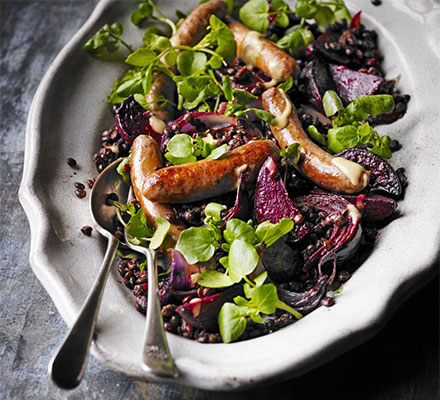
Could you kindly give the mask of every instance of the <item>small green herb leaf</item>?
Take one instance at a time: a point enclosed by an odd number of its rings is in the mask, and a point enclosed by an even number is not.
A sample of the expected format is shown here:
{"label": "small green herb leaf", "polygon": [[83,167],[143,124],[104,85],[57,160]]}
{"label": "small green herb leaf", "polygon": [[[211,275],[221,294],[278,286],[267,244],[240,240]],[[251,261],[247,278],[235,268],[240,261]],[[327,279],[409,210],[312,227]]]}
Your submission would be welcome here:
{"label": "small green herb leaf", "polygon": [[248,243],[242,240],[238,239],[232,242],[231,247],[229,253],[229,275],[232,281],[236,283],[241,281],[243,277],[249,274],[254,270],[258,263],[259,257],[254,247]]}
{"label": "small green herb leaf", "polygon": [[336,92],[332,90],[327,90],[324,95],[322,100],[323,104],[323,106],[326,116],[329,117],[333,116],[339,112],[340,111],[344,109],[344,107],[342,101]]}
{"label": "small green herb leaf", "polygon": [[168,232],[170,227],[170,223],[165,219],[161,217],[156,217],[155,220],[157,224],[157,227],[150,242],[150,248],[154,250],[159,248],[162,244]]}
{"label": "small green herb leaf", "polygon": [[239,16],[241,21],[249,28],[258,32],[263,33],[266,31],[269,25],[269,21],[268,17],[269,7],[267,0],[250,0],[241,7],[239,11]]}
{"label": "small green herb leaf", "polygon": [[222,233],[225,239],[230,245],[237,239],[239,239],[250,244],[254,244],[256,240],[256,236],[253,227],[241,220],[236,218],[233,218],[227,222],[225,231]]}
{"label": "small green herb leaf", "polygon": [[268,247],[275,243],[277,240],[292,230],[294,226],[294,222],[289,218],[285,218],[276,224],[274,224],[268,221],[265,221],[258,225],[255,231],[257,239],[260,243],[264,243]]}
{"label": "small green herb leaf", "polygon": [[200,262],[208,261],[213,256],[218,243],[209,229],[201,227],[191,227],[191,228],[184,230],[181,234],[176,245],[176,249],[182,253],[188,263],[193,264]]}
{"label": "small green herb leaf", "polygon": [[241,309],[236,305],[232,303],[225,303],[222,307],[220,311],[218,320],[219,322],[219,327],[223,342],[225,343],[229,343],[239,338],[244,332],[246,328],[246,320]]}
{"label": "small green herb leaf", "polygon": [[206,287],[215,288],[228,287],[234,284],[230,278],[227,274],[221,273],[215,270],[206,270],[200,274],[197,279],[197,283],[202,286]]}
{"label": "small green herb leaf", "polygon": [[221,215],[222,211],[227,209],[228,208],[224,205],[218,203],[212,202],[210,204],[209,202],[205,208],[205,216],[207,217],[211,217],[214,222],[218,222],[222,220]]}

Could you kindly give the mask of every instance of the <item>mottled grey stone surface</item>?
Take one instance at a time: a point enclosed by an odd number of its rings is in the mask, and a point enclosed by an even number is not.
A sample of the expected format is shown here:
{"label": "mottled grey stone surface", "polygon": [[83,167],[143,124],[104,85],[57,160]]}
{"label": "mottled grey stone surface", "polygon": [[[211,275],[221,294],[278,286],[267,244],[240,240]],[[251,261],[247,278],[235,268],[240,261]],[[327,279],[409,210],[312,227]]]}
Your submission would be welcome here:
{"label": "mottled grey stone surface", "polygon": [[0,278],[0,398],[5,399],[167,399],[309,399],[333,398],[344,399],[433,399],[439,396],[439,365],[438,361],[439,309],[438,280],[431,283],[404,305],[381,334],[366,344],[300,378],[267,388],[235,394],[215,393],[185,388],[140,383],[115,373],[91,358],[84,380],[78,388],[69,392],[58,389],[49,380],[46,372],[49,359],[67,331],[66,327],[50,299],[31,271],[28,260],[30,234],[27,221],[18,201],[17,194],[22,172],[26,117],[37,85],[57,53],[87,18],[95,5],[95,1],[0,1],[1,33],[0,89],[1,93],[0,156]]}

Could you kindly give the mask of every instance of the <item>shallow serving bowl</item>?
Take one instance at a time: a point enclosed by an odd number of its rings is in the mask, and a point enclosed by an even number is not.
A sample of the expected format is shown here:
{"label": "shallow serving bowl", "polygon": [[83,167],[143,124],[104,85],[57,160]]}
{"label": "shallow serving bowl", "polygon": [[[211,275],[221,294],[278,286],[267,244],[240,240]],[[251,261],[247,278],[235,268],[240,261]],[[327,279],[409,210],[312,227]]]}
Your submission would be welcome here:
{"label": "shallow serving bowl", "polygon": [[[399,203],[401,216],[383,229],[372,254],[347,283],[333,308],[322,307],[300,321],[275,333],[249,341],[231,344],[202,344],[169,334],[170,346],[180,372],[177,381],[152,376],[141,368],[141,341],[145,317],[134,309],[132,293],[121,283],[115,264],[105,292],[97,326],[97,335],[92,350],[94,356],[111,368],[134,378],[158,382],[170,382],[207,389],[225,390],[248,387],[302,374],[365,341],[381,329],[393,311],[411,294],[436,273],[440,239],[440,136],[438,130],[440,120],[438,98],[440,87],[438,76],[440,61],[439,36],[440,4],[434,0],[415,2],[408,0],[387,1],[377,8],[365,0],[346,1],[352,11],[363,9],[362,18],[365,25],[378,31],[388,79],[401,73],[400,90],[411,95],[407,116],[393,124],[379,127],[379,131],[401,141],[403,149],[396,153],[391,163],[396,167],[405,166],[410,183],[404,201]],[[88,21],[59,54],[42,81],[32,104],[27,129],[24,176],[20,190],[20,199],[29,219],[32,233],[30,257],[31,267],[50,295],[67,325],[72,324],[94,280],[104,252],[104,241],[95,231],[90,239],[80,232],[81,226],[90,224],[88,200],[75,198],[73,183],[97,175],[91,157],[99,145],[99,132],[112,125],[112,116],[106,99],[115,77],[123,74],[125,67],[122,62],[97,60],[87,55],[81,46],[103,23],[120,21],[126,29],[123,36],[129,42],[140,47],[142,32],[129,23],[129,15],[136,3],[112,0],[103,0],[98,5]],[[197,1],[163,1],[158,4],[172,18],[176,7],[186,13],[197,5]],[[78,168],[72,169],[66,163],[67,156],[78,160]]]}

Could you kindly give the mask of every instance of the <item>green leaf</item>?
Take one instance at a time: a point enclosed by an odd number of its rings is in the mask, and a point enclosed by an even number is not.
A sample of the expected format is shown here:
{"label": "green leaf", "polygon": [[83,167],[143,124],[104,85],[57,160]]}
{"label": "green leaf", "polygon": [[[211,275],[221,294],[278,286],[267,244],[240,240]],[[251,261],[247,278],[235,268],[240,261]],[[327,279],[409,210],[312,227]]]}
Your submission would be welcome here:
{"label": "green leaf", "polygon": [[119,36],[123,34],[123,27],[121,23],[115,22],[117,23],[113,23],[110,27],[110,31],[116,36]]}
{"label": "green leaf", "polygon": [[226,210],[227,208],[226,206],[218,203],[213,202],[209,202],[211,203],[208,203],[204,210],[206,218],[207,217],[211,217],[215,223],[222,220],[221,214],[223,210]]}
{"label": "green leaf", "polygon": [[202,69],[205,65],[207,61],[207,57],[205,53],[200,52],[188,51],[183,51],[178,55],[177,60],[177,66],[180,73],[185,76],[189,76],[197,72]]}
{"label": "green leaf", "polygon": [[293,79],[291,76],[287,81],[283,82],[278,85],[277,86],[278,89],[285,90],[283,91],[287,93],[292,87],[293,85]]}
{"label": "green leaf", "polygon": [[328,132],[327,137],[327,141],[328,147],[332,152],[337,153],[338,153],[345,149],[345,147],[340,143],[339,142],[336,137],[336,131],[332,129],[331,128]]}
{"label": "green leaf", "polygon": [[223,76],[222,80],[224,95],[227,101],[233,101],[234,96],[233,89],[230,78],[228,75],[224,75],[226,76]]}
{"label": "green leaf", "polygon": [[344,107],[342,101],[336,92],[332,90],[327,90],[324,95],[322,101],[324,110],[327,117],[330,117],[336,114],[340,111],[344,109]]}
{"label": "green leaf", "polygon": [[210,33],[207,35],[212,37],[208,40],[212,40],[217,44],[216,53],[225,59],[230,64],[236,57],[236,44],[233,33],[230,30],[226,24],[214,15],[211,15],[210,20]]}
{"label": "green leaf", "polygon": [[365,120],[369,116],[374,116],[386,113],[392,112],[394,108],[394,100],[393,96],[389,95],[373,95],[371,96],[365,96],[354,99],[346,108],[347,112],[351,114],[357,121],[361,121]]}
{"label": "green leaf", "polygon": [[291,143],[286,149],[280,150],[280,155],[287,160],[289,160],[291,163],[296,164],[299,162],[301,154],[301,147],[299,143]]}
{"label": "green leaf", "polygon": [[193,155],[186,157],[175,157],[170,153],[166,153],[164,156],[171,164],[176,165],[180,165],[198,161],[197,160],[197,158]]}
{"label": "green leaf", "polygon": [[218,320],[220,332],[222,339],[224,343],[229,343],[239,338],[244,332],[246,328],[246,320],[241,309],[236,305],[232,303],[225,303],[222,307],[219,314]]}
{"label": "green leaf", "polygon": [[326,27],[334,22],[335,22],[335,16],[333,11],[330,7],[326,6],[322,6],[320,5],[317,9],[316,14],[315,12],[314,18],[317,23],[322,30],[325,30]]}
{"label": "green leaf", "polygon": [[326,143],[325,137],[320,133],[314,125],[310,125],[309,127],[308,125],[308,132],[311,137],[319,143],[323,145],[327,144]]}
{"label": "green leaf", "polygon": [[227,222],[226,227],[223,233],[223,235],[226,241],[231,244],[237,239],[239,239],[250,244],[254,244],[256,240],[256,236],[253,227],[241,220],[236,218],[233,218]]}
{"label": "green leaf", "polygon": [[245,106],[254,102],[258,99],[257,97],[244,90],[238,89],[234,89],[233,91],[233,95],[236,101],[239,105]]}
{"label": "green leaf", "polygon": [[264,284],[266,285],[259,286],[254,289],[251,294],[251,299],[252,303],[261,313],[266,314],[273,314],[277,307],[278,298],[277,291],[275,285],[271,284]]}
{"label": "green leaf", "polygon": [[268,247],[275,243],[279,239],[286,234],[292,230],[294,226],[294,222],[289,218],[284,218],[276,224],[274,224],[268,221],[265,221],[259,224],[256,229],[255,232],[257,239],[260,243],[265,243],[267,247]]}
{"label": "green leaf", "polygon": [[306,19],[310,19],[314,17],[314,16],[317,11],[316,1],[302,0],[297,0],[296,4],[295,5],[295,10],[298,15],[302,18]]}
{"label": "green leaf", "polygon": [[162,244],[168,232],[170,227],[170,223],[165,219],[161,217],[156,217],[155,220],[157,224],[157,227],[150,242],[150,248],[154,250],[159,248]]}
{"label": "green leaf", "polygon": [[144,48],[140,48],[126,58],[125,62],[130,65],[142,67],[150,64],[156,56],[155,52],[149,49]]}
{"label": "green leaf", "polygon": [[131,158],[131,154],[127,157],[122,160],[119,164],[117,168],[117,171],[119,175],[121,175],[125,183],[129,184],[130,182],[130,168],[129,170]]}
{"label": "green leaf", "polygon": [[240,282],[243,277],[251,273],[256,267],[259,261],[259,257],[254,247],[250,244],[242,240],[237,239],[232,242],[231,247],[229,253],[229,275],[231,279],[234,283]]}
{"label": "green leaf", "polygon": [[247,110],[252,111],[253,111],[257,117],[270,124],[273,124],[275,117],[270,113],[260,109],[254,108],[250,108]]}
{"label": "green leaf", "polygon": [[227,145],[226,143],[212,150],[207,158],[205,159],[216,160],[220,158],[227,153]]}
{"label": "green leaf", "polygon": [[184,230],[181,234],[176,245],[176,249],[182,253],[188,263],[193,264],[210,260],[213,256],[217,245],[217,243],[211,231],[202,227],[191,227],[191,228]]}
{"label": "green leaf", "polygon": [[197,283],[201,286],[205,287],[214,288],[228,287],[234,284],[227,274],[221,273],[215,270],[205,270],[199,275],[197,279]]}
{"label": "green leaf", "polygon": [[184,134],[177,134],[171,138],[167,145],[167,149],[172,156],[178,158],[185,158],[189,157],[193,155],[193,141],[190,135]]}
{"label": "green leaf", "polygon": [[266,280],[268,275],[267,271],[264,272],[258,276],[259,277],[254,278],[254,282],[256,286],[260,286],[263,285]]}
{"label": "green leaf", "polygon": [[138,9],[134,10],[131,15],[131,21],[135,26],[139,26],[141,22],[145,19],[151,19],[153,14],[153,8],[149,2],[141,2],[138,7]]}
{"label": "green leaf", "polygon": [[147,224],[146,218],[142,209],[139,209],[136,214],[132,216],[127,224],[126,229],[127,233],[135,238],[140,239],[151,237],[152,232],[151,231]]}
{"label": "green leaf", "polygon": [[241,21],[249,28],[258,32],[263,33],[266,31],[269,25],[269,21],[268,17],[269,7],[267,0],[250,0],[241,7],[239,11],[239,16]]}
{"label": "green leaf", "polygon": [[348,148],[356,146],[359,142],[358,133],[357,128],[352,125],[348,125],[341,127],[337,128],[333,128],[328,131],[330,135],[330,131],[335,135],[337,140],[344,148]]}

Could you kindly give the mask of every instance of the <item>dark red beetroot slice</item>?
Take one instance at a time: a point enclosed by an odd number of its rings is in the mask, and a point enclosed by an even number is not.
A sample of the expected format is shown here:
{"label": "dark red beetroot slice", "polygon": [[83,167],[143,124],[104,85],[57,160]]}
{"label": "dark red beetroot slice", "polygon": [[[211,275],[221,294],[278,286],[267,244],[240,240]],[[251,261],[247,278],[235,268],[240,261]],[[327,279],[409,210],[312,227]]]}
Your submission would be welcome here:
{"label": "dark red beetroot slice", "polygon": [[131,143],[138,135],[145,134],[152,136],[160,144],[162,134],[160,132],[156,132],[152,127],[150,123],[151,114],[138,103],[134,99],[133,95],[130,96],[124,101],[116,112],[116,116],[115,118],[117,129],[121,136],[126,142]]}
{"label": "dark red beetroot slice", "polygon": [[343,197],[358,208],[362,213],[362,218],[365,220],[375,222],[383,220],[391,216],[397,208],[397,202],[391,198],[379,195],[365,195],[343,195]]}
{"label": "dark red beetroot slice", "polygon": [[286,290],[278,287],[277,290],[279,299],[303,314],[309,313],[315,309],[320,305],[321,300],[326,294],[328,286],[330,285],[333,279],[330,280],[326,275],[321,275],[318,280],[314,287],[308,291],[299,293]]}
{"label": "dark red beetroot slice", "polygon": [[304,68],[303,74],[305,78],[306,83],[305,88],[305,92],[307,93],[307,97],[310,104],[320,111],[323,111],[322,102],[322,96],[314,79],[313,68],[312,61]]}
{"label": "dark red beetroot slice", "polygon": [[[303,204],[314,207],[328,214],[322,224],[325,225],[333,224],[331,237],[319,248],[312,254],[304,266],[304,270],[317,259],[319,259],[319,269],[326,262],[332,259],[339,261],[344,261],[352,257],[359,247],[362,234],[362,229],[360,223],[360,212],[345,199],[342,196],[322,191],[318,191],[308,195],[298,197],[294,199],[294,204]],[[341,223],[346,220],[346,224]]]}
{"label": "dark red beetroot slice", "polygon": [[376,94],[380,86],[384,80],[382,77],[366,73],[356,71],[343,66],[331,65],[330,68],[337,91],[339,95],[346,105],[356,98]]}
{"label": "dark red beetroot slice", "polygon": [[368,150],[356,148],[350,148],[342,151],[334,156],[338,157],[342,157],[355,162],[361,165],[365,168],[371,171],[369,185],[372,191],[377,191],[385,193],[397,198],[401,196],[403,191],[401,183],[397,174],[388,162]]}
{"label": "dark red beetroot slice", "polygon": [[239,181],[235,203],[233,207],[229,209],[226,215],[223,219],[226,222],[234,218],[238,218],[243,220],[247,219],[249,213],[248,194],[246,187],[246,182],[248,178],[249,174],[247,173],[241,173],[239,179]]}
{"label": "dark red beetroot slice", "polygon": [[212,331],[218,329],[218,315],[222,306],[226,302],[232,302],[235,296],[242,295],[242,287],[238,285],[228,288],[224,291],[213,295],[201,298],[194,298],[180,306],[176,308],[177,313],[191,326],[202,329],[206,329]]}
{"label": "dark red beetroot slice", "polygon": [[292,234],[294,240],[300,240],[308,233],[308,227],[303,224],[303,218],[300,212],[294,205],[290,199],[287,191],[281,179],[275,162],[270,155],[261,168],[257,180],[254,201],[254,206],[256,214],[256,218],[258,223],[265,221],[277,223],[284,218],[290,218],[296,223]]}

